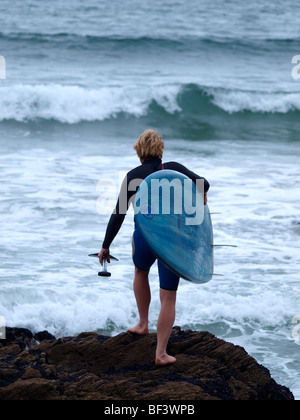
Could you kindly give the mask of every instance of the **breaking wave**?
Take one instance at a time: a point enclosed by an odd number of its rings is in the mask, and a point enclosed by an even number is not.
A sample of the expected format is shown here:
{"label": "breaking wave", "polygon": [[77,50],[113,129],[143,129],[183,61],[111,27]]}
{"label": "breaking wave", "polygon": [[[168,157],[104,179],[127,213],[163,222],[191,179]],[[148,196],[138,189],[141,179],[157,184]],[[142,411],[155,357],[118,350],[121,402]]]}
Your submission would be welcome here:
{"label": "breaking wave", "polygon": [[38,119],[55,120],[63,123],[74,124],[81,122],[102,121],[116,118],[121,114],[139,118],[154,112],[161,113],[195,119],[199,115],[210,115],[250,113],[265,114],[288,114],[300,111],[300,93],[270,92],[231,90],[221,88],[205,87],[196,84],[174,85],[140,86],[133,86],[123,87],[115,86],[90,89],[78,86],[66,86],[55,84],[53,85],[20,85],[0,88],[0,121],[13,120],[20,122],[34,121]]}

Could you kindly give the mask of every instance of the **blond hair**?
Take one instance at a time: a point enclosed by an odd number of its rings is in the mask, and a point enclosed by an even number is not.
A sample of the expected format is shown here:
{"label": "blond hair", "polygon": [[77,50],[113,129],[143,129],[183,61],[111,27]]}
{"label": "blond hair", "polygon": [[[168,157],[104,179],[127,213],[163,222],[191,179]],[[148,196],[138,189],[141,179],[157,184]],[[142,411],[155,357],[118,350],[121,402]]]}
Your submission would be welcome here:
{"label": "blond hair", "polygon": [[137,141],[133,146],[139,158],[143,160],[150,157],[162,159],[164,148],[164,142],[162,141],[162,137],[156,130],[149,129],[142,133]]}

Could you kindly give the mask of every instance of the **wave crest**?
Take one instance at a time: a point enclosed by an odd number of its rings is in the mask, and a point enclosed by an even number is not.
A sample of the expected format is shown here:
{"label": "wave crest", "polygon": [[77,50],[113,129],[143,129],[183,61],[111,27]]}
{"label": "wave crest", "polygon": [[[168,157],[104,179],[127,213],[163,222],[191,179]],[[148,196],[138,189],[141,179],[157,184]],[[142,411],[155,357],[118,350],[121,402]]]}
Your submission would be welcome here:
{"label": "wave crest", "polygon": [[170,85],[123,87],[104,87],[92,89],[76,86],[48,85],[22,85],[0,88],[0,121],[9,120],[15,120],[20,122],[33,121],[38,119],[55,120],[64,123],[74,124],[84,121],[102,121],[109,119],[117,118],[119,114],[124,114],[138,118],[146,116],[151,112],[161,113],[162,111],[170,115],[178,114],[185,118],[194,118],[198,115],[233,114],[244,112],[257,113],[276,113],[285,114],[300,110],[300,93],[275,92],[273,93],[235,90],[199,86],[194,84]]}

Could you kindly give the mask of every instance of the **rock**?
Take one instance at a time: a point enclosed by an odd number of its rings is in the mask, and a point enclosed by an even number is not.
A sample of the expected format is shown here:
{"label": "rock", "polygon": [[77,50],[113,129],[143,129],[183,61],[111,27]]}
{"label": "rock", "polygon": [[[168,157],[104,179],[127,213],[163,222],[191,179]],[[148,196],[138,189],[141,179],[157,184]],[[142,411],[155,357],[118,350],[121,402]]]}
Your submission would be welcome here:
{"label": "rock", "polygon": [[36,343],[33,336],[32,332],[30,330],[22,328],[6,328],[6,339],[0,341],[0,345],[5,346],[3,347],[9,346],[13,344],[17,344],[21,349],[25,349],[27,347],[29,348],[35,345]]}
{"label": "rock", "polygon": [[0,348],[10,346],[13,344],[19,345],[21,349],[30,348],[35,346],[39,342],[44,340],[55,339],[55,337],[50,334],[46,331],[40,332],[34,335],[32,333],[30,330],[22,328],[11,328],[7,327],[6,330],[6,339],[0,341]]}
{"label": "rock", "polygon": [[176,364],[160,368],[156,367],[154,362],[156,343],[156,333],[145,336],[139,336],[128,333],[123,333],[113,338],[91,333],[83,333],[76,337],[66,337],[57,340],[46,332],[33,336],[29,330],[11,329],[6,341],[0,351],[0,400],[294,400],[293,395],[286,387],[279,385],[272,379],[268,370],[259,364],[242,348],[219,339],[207,332],[182,331],[175,326],[170,339],[168,351],[177,358]]}
{"label": "rock", "polygon": [[39,332],[34,335],[33,338],[39,342],[46,340],[51,340],[56,338],[50,334],[50,333],[46,331],[41,331],[43,332]]}

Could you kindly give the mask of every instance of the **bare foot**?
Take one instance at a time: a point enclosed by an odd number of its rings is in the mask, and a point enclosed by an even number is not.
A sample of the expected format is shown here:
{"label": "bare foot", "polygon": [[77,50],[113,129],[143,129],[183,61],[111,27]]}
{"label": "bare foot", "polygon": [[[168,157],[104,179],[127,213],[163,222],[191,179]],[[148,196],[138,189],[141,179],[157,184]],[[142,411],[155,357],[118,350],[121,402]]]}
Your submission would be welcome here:
{"label": "bare foot", "polygon": [[156,357],[155,364],[158,366],[163,366],[171,364],[174,364],[176,362],[176,358],[167,354],[165,354],[163,355],[158,357],[158,356]]}
{"label": "bare foot", "polygon": [[135,334],[142,335],[148,335],[149,333],[148,327],[149,326],[138,323],[135,327],[128,329],[128,332]]}

